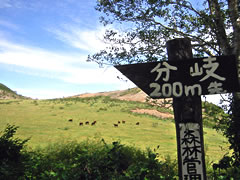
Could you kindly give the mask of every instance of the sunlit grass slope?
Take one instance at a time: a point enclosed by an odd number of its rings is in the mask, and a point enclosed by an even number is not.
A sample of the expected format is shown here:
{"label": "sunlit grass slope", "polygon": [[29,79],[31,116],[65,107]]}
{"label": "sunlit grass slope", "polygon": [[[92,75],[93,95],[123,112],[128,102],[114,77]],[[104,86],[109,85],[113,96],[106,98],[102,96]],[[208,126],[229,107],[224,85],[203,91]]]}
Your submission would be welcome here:
{"label": "sunlit grass slope", "polygon": [[[158,153],[162,156],[170,155],[175,159],[177,154],[176,145],[175,127],[173,119],[161,119],[153,116],[136,114],[131,112],[132,109],[140,108],[149,109],[156,109],[163,112],[168,110],[158,108],[145,103],[114,100],[107,97],[94,97],[90,98],[77,98],[46,100],[0,100],[0,130],[4,129],[8,123],[14,125],[20,126],[16,136],[23,138],[31,138],[27,146],[34,148],[38,146],[44,147],[50,143],[61,142],[63,143],[68,141],[75,140],[80,141],[95,138],[103,138],[106,142],[119,141],[124,144],[129,144],[144,149],[149,148],[154,149],[159,145]],[[226,152],[220,148],[227,149],[226,139],[211,128],[204,128],[206,149],[206,153],[210,160],[219,160]],[[90,123],[89,125],[86,125],[86,121]],[[96,121],[95,125],[90,124]],[[84,123],[80,127],[79,123]],[[117,128],[113,124],[118,124]],[[135,124],[139,121],[139,125]]]}

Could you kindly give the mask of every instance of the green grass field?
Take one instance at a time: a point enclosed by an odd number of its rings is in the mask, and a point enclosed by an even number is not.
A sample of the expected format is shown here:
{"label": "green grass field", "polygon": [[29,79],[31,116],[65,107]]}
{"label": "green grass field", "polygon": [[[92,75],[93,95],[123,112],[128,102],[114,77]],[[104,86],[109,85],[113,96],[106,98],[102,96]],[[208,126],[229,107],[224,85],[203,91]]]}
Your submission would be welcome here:
{"label": "green grass field", "polygon": [[[0,131],[4,130],[7,124],[16,125],[20,127],[17,132],[17,137],[24,139],[31,138],[27,143],[28,147],[35,148],[39,146],[44,147],[51,143],[60,142],[62,143],[73,140],[81,141],[94,138],[103,138],[106,142],[119,141],[123,144],[133,145],[142,149],[150,148],[153,149],[159,145],[160,147],[157,151],[161,157],[168,155],[175,159],[177,158],[175,127],[174,123],[172,119],[160,119],[153,116],[136,114],[131,112],[132,109],[140,108],[149,109],[157,109],[157,107],[145,103],[114,100],[107,97],[94,97],[90,98],[79,98],[48,100],[0,100]],[[221,135],[211,128],[204,128],[204,134],[206,154],[208,160],[213,161],[219,160],[227,151],[227,140]],[[158,111],[166,111],[168,110],[159,108]],[[96,121],[95,125],[91,126],[92,121]],[[74,119],[70,123],[69,119]],[[90,125],[84,123],[88,121]],[[117,128],[113,124],[118,124]],[[141,124],[136,125],[137,121]],[[82,122],[82,126],[78,125]],[[126,122],[124,125],[122,121]]]}

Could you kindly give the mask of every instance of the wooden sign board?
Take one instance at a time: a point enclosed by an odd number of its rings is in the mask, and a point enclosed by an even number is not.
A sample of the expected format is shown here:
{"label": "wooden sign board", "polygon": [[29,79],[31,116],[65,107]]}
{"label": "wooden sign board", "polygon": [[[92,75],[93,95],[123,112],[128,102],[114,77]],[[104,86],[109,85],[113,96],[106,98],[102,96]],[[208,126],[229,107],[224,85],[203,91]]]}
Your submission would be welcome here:
{"label": "wooden sign board", "polygon": [[240,90],[238,80],[235,56],[217,56],[219,57],[197,58],[178,61],[165,61],[145,63],[137,64],[123,65],[115,66],[117,69],[134,83],[147,94],[152,98],[158,99],[161,98],[177,97],[190,96],[196,96],[212,94],[226,93],[235,92]]}
{"label": "wooden sign board", "polygon": [[204,163],[203,154],[204,156],[203,150],[204,152],[202,145],[203,147],[201,136],[201,128],[199,124],[197,123],[181,123],[179,124],[180,132],[180,144],[179,148],[180,152],[180,166],[182,169],[181,175],[181,179],[191,180],[192,179],[200,180],[204,179],[204,175],[203,168]]}

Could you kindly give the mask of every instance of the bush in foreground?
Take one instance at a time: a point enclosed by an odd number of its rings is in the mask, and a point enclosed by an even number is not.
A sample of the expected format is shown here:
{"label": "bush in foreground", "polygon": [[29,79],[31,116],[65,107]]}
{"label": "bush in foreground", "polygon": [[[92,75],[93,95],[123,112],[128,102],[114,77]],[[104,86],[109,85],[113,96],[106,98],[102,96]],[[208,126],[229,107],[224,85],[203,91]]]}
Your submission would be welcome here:
{"label": "bush in foreground", "polygon": [[176,163],[168,159],[164,162],[157,160],[156,156],[157,155],[150,150],[142,151],[133,147],[123,145],[118,142],[114,142],[111,144],[106,144],[104,140],[85,141],[80,143],[74,142],[69,142],[54,144],[42,149],[31,150],[27,150],[24,145],[29,140],[21,140],[13,137],[19,127],[7,125],[6,129],[1,133],[0,142],[0,179],[9,179],[13,180],[18,179],[65,179],[69,179],[73,180],[78,179],[94,180],[119,179],[170,179],[176,179]]}
{"label": "bush in foreground", "polygon": [[8,124],[4,131],[2,133],[1,131],[0,142],[0,179],[16,179],[24,175],[25,168],[23,163],[25,158],[24,154],[22,152],[22,148],[23,150],[25,144],[28,140],[29,139],[23,140],[21,140],[13,137],[16,132],[18,128],[17,126],[11,125]]}
{"label": "bush in foreground", "polygon": [[34,179],[93,179],[91,180],[121,179],[176,179],[176,163],[171,163],[171,159],[165,162],[160,162],[156,160],[156,156],[153,152],[149,150],[145,152],[132,147],[130,147],[123,145],[118,142],[114,142],[111,144],[107,144],[103,141],[86,141],[81,143],[71,142],[61,145],[57,144],[49,146],[47,148],[37,151],[31,152],[27,170],[25,173],[25,178]]}
{"label": "bush in foreground", "polygon": [[[21,140],[13,137],[18,127],[8,125],[2,133],[0,137],[0,179],[23,180],[21,179],[42,180],[56,179],[63,180],[77,180],[81,179],[86,180],[137,180],[156,180],[160,179],[165,180],[171,180],[178,179],[177,174],[177,163],[166,157],[165,161],[161,161],[157,160],[157,155],[150,150],[143,151],[139,149],[121,144],[118,142],[113,142],[112,144],[108,144],[103,140],[85,141],[80,143],[71,141],[63,143],[53,144],[45,148],[33,150],[26,150],[25,143],[29,140]],[[239,179],[240,169],[239,167],[232,167],[231,158],[225,157],[217,164],[213,164],[213,169],[208,169],[208,179],[220,180],[221,179]]]}

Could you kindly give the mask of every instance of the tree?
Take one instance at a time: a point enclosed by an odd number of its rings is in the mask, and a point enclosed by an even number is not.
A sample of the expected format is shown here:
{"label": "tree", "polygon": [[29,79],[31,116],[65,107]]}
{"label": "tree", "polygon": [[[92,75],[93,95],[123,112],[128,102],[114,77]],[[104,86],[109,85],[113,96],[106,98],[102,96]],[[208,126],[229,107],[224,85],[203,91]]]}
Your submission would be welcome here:
{"label": "tree", "polygon": [[[101,66],[105,64],[124,64],[157,61],[166,59],[166,41],[171,39],[187,37],[191,39],[195,57],[203,56],[236,55],[238,68],[240,75],[240,4],[239,0],[201,0],[197,1],[177,0],[97,0],[96,10],[104,13],[100,20],[104,26],[111,25],[105,33],[104,42],[110,46],[93,55],[88,55],[88,61],[93,61],[97,63]],[[240,93],[234,93],[231,105],[229,126],[225,133],[231,144],[230,148],[234,150],[233,156],[236,164],[240,164],[240,113],[238,110],[240,107]]]}

